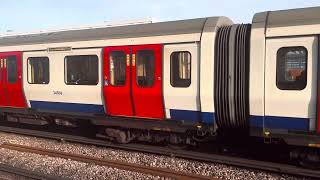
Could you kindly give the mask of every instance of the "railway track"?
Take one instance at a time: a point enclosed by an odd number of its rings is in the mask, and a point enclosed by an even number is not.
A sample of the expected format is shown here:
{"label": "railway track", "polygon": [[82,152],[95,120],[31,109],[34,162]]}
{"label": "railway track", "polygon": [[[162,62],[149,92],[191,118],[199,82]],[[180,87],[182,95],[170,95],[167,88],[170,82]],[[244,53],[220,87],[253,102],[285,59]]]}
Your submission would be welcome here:
{"label": "railway track", "polygon": [[67,153],[59,151],[50,150],[32,147],[14,144],[5,143],[1,145],[0,144],[0,148],[4,148],[6,149],[18,151],[26,153],[32,153],[47,156],[58,158],[70,159],[76,161],[87,163],[90,163],[98,165],[111,167],[129,171],[139,172],[140,173],[169,178],[180,180],[180,179],[187,180],[212,180],[217,178],[187,173],[179,172],[172,170],[161,168],[157,168],[148,166],[144,166],[130,163],[117,161],[98,158],[87,156],[76,154]]}
{"label": "railway track", "polygon": [[33,172],[29,171],[24,169],[18,168],[3,164],[0,164],[0,175],[2,171],[3,172],[11,175],[15,175],[17,177],[26,178],[24,179],[42,180],[63,180],[63,178],[59,177],[59,178],[49,175],[41,174],[43,173]]}
{"label": "railway track", "polygon": [[293,175],[314,178],[320,178],[320,170],[315,170],[307,169],[291,165],[271,162],[262,161],[250,159],[228,156],[215,154],[211,154],[191,151],[183,150],[175,150],[162,147],[146,145],[136,144],[116,144],[104,141],[80,136],[63,134],[33,130],[16,128],[12,127],[0,126],[0,131],[10,133],[12,133],[33,136],[52,139],[94,145],[126,150],[133,151],[163,155],[181,158],[193,160],[214,163],[218,163],[235,166],[273,172]]}

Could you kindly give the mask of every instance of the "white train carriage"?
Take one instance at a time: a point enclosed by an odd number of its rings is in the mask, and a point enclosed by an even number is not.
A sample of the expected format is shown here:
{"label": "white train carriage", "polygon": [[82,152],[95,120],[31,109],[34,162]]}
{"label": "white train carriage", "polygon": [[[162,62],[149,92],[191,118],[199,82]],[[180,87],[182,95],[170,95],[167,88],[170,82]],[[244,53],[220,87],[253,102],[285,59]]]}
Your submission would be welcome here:
{"label": "white train carriage", "polygon": [[102,93],[101,88],[102,84],[101,80],[102,68],[101,69],[102,59],[101,48],[97,49],[89,49],[66,51],[55,51],[23,52],[23,69],[24,89],[28,107],[40,110],[48,110],[60,112],[70,112],[87,113],[104,114],[104,108],[102,98]]}
{"label": "white train carriage", "polygon": [[319,75],[318,75],[320,20],[319,11],[320,7],[312,8],[299,9],[259,13],[255,15],[253,19],[251,41],[250,86],[250,117],[251,131],[252,135],[268,137],[279,137],[284,138],[290,144],[308,145],[313,146],[320,142],[317,136],[320,132],[319,121],[317,118],[317,100],[319,84],[318,83]]}
{"label": "white train carriage", "polygon": [[55,119],[71,119],[75,122],[80,119],[87,119],[92,123],[106,128],[135,129],[160,130],[185,134],[191,130],[201,136],[216,134],[217,128],[221,133],[246,134],[271,139],[281,139],[290,144],[316,147],[320,147],[320,120],[317,109],[319,90],[318,71],[320,22],[319,7],[311,8],[259,13],[255,15],[252,24],[233,24],[231,20],[225,17],[214,17],[168,22],[68,30],[30,34],[11,35],[0,37],[0,56],[1,68],[0,105],[2,114],[9,119],[19,121],[34,119],[39,116],[48,123]]}
{"label": "white train carriage", "polygon": [[155,119],[161,120],[169,119],[196,124],[202,122],[214,125],[213,79],[215,35],[218,27],[233,24],[227,17],[212,17],[207,18],[169,22],[110,27],[105,27],[75,30],[70,30],[45,33],[5,36],[0,39],[0,52],[22,52],[22,67],[23,91],[26,104],[23,108],[29,108],[34,111],[43,113],[92,116],[110,116]]}

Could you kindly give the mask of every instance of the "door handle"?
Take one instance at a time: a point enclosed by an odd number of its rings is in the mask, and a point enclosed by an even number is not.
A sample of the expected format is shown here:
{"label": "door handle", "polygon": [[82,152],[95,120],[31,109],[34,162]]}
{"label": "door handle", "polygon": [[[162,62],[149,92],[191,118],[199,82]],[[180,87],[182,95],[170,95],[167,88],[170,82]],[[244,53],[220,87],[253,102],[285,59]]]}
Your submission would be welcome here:
{"label": "door handle", "polygon": [[136,64],[136,54],[132,54],[132,66],[135,66]]}
{"label": "door handle", "polygon": [[127,64],[128,68],[130,65],[130,55],[128,53],[126,57]]}

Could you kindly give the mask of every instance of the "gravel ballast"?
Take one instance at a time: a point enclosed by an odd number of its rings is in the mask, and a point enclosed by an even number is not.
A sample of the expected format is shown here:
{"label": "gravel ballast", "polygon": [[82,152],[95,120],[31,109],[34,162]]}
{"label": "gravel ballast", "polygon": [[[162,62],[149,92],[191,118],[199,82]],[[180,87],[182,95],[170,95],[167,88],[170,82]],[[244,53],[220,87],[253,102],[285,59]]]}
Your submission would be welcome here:
{"label": "gravel ballast", "polygon": [[[53,150],[57,150],[69,153],[73,153],[100,158],[104,158],[113,160],[117,160],[149,166],[166,168],[185,172],[226,179],[243,179],[252,180],[257,179],[261,180],[266,179],[270,180],[275,179],[299,179],[299,178],[291,176],[248,169],[246,169],[220,164],[210,163],[206,163],[165,156],[121,150],[73,143],[62,143],[58,141],[19,135],[0,132],[0,144],[5,142],[10,143],[30,146]],[[164,179],[159,177],[133,172],[121,170],[114,168],[106,167],[83,163],[66,159],[54,158],[35,154],[23,153],[0,148],[0,163],[9,164],[16,167],[52,175],[69,179],[153,179]]]}

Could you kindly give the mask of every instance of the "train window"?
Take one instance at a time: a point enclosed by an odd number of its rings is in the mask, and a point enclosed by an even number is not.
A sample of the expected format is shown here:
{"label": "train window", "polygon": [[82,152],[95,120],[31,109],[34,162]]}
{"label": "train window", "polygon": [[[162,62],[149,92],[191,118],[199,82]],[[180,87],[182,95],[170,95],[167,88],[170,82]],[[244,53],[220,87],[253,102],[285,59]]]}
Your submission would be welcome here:
{"label": "train window", "polygon": [[47,57],[30,57],[32,58],[28,58],[28,83],[33,84],[48,84],[49,82],[49,58]]}
{"label": "train window", "polygon": [[110,62],[110,84],[114,86],[123,86],[125,85],[126,77],[126,56],[125,52],[121,51],[114,51],[110,53],[110,58],[109,56]]}
{"label": "train window", "polygon": [[17,61],[16,56],[9,56],[7,59],[7,75],[8,83],[16,83],[17,79]]}
{"label": "train window", "polygon": [[191,52],[181,51],[179,52],[173,52],[171,55],[171,74],[170,78],[171,84],[173,87],[189,87],[191,84]]}
{"label": "train window", "polygon": [[278,50],[277,55],[277,65],[276,84],[279,89],[284,90],[302,90],[306,87],[307,83],[307,55],[308,53],[306,48],[304,47],[283,47]]}
{"label": "train window", "polygon": [[153,86],[154,82],[155,61],[154,52],[151,50],[141,50],[137,52],[136,67],[136,75],[137,85],[143,87],[148,87]]}
{"label": "train window", "polygon": [[96,55],[95,55],[79,55],[75,56],[66,56],[65,59],[65,70],[66,74],[65,79],[66,84],[71,85],[97,85],[99,80],[98,58]]}

